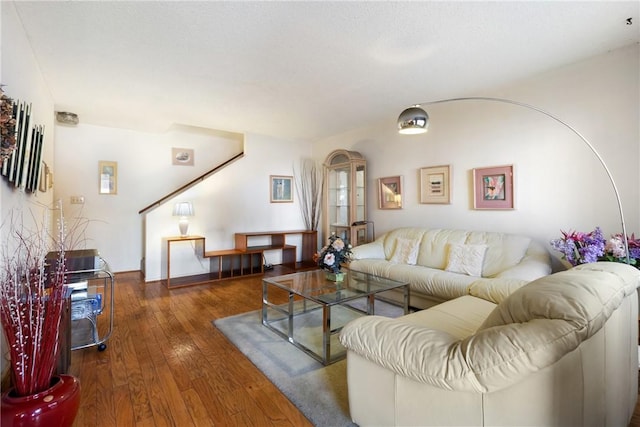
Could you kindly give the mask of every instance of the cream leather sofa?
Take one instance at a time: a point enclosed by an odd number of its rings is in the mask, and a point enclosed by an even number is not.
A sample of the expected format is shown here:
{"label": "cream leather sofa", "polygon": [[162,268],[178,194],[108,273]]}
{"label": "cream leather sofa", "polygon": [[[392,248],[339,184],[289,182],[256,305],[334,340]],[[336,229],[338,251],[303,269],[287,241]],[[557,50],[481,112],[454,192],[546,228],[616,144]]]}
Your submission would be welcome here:
{"label": "cream leather sofa", "polygon": [[339,338],[347,350],[347,371],[350,414],[354,422],[361,426],[575,426],[627,426],[634,411],[638,395],[638,301],[636,289],[640,284],[640,271],[626,264],[601,262],[580,266],[536,280],[520,288],[499,304],[468,295],[395,319],[376,316],[366,316],[346,324]]}
{"label": "cream leather sofa", "polygon": [[[465,295],[474,295],[497,303],[526,283],[551,273],[551,264],[548,252],[542,245],[525,236],[493,232],[416,228],[399,228],[383,234],[373,242],[353,248],[353,256],[349,268],[355,270],[410,283],[410,305],[419,308],[427,308],[435,304]],[[388,297],[395,299],[400,297],[392,292]]]}

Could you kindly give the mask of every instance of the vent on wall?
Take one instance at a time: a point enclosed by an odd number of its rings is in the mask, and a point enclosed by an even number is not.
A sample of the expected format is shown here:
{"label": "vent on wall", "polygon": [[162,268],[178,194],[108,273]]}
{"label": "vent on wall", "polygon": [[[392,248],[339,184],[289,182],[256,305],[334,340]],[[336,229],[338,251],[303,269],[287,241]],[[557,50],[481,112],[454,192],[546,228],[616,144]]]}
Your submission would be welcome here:
{"label": "vent on wall", "polygon": [[70,125],[77,125],[79,122],[78,115],[74,113],[70,112],[56,112],[56,120],[60,123]]}

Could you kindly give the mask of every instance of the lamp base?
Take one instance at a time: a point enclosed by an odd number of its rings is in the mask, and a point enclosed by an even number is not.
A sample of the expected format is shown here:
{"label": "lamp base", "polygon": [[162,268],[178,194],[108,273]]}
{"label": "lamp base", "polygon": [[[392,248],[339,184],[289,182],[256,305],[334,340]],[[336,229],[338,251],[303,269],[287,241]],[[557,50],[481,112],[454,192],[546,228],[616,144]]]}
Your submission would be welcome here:
{"label": "lamp base", "polygon": [[184,237],[188,235],[188,231],[189,223],[187,218],[186,217],[182,217],[179,222],[179,228],[181,237]]}

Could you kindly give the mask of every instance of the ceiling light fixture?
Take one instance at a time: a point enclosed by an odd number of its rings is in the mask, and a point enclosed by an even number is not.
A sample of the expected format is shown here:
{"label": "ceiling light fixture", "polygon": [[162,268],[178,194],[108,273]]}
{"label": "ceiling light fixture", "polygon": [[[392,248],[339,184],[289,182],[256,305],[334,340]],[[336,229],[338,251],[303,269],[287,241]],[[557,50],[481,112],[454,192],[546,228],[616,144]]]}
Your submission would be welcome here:
{"label": "ceiling light fixture", "polygon": [[443,103],[463,101],[483,101],[503,103],[514,105],[538,112],[548,117],[567,128],[582,140],[596,157],[604,169],[609,179],[614,191],[617,202],[622,229],[622,235],[626,257],[626,263],[630,265],[630,256],[626,229],[622,205],[619,193],[613,177],[609,169],[603,159],[592,144],[578,131],[573,127],[559,118],[548,112],[532,105],[508,99],[489,97],[464,97],[460,98],[453,98],[427,102],[415,105],[406,109],[399,115],[397,125],[399,134],[419,134],[427,132],[429,124],[429,117],[425,110],[421,108],[423,106]]}

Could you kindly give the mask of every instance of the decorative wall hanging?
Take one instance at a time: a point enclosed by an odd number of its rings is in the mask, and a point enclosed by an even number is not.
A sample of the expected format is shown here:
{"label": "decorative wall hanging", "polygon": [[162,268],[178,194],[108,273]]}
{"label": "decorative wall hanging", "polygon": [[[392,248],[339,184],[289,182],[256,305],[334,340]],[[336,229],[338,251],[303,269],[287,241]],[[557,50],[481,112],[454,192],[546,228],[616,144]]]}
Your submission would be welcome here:
{"label": "decorative wall hanging", "polygon": [[40,176],[40,172],[42,153],[42,149],[44,133],[44,126],[37,126],[32,129],[28,160],[26,166],[26,175],[25,190],[28,192],[34,192],[37,190]]}
{"label": "decorative wall hanging", "polygon": [[293,202],[293,176],[278,176],[270,175],[270,199],[271,203]]}
{"label": "decorative wall hanging", "polygon": [[474,189],[474,209],[514,209],[513,165],[507,165],[484,168],[477,168],[473,169]]}
{"label": "decorative wall hanging", "polygon": [[402,176],[396,176],[392,177],[378,178],[379,206],[380,209],[402,209],[402,199],[403,181]]}
{"label": "decorative wall hanging", "polygon": [[3,175],[18,188],[22,184],[23,164],[25,160],[29,126],[31,115],[31,106],[23,102],[14,102],[12,114],[15,119],[15,145],[10,155],[5,161],[3,165]]}
{"label": "decorative wall hanging", "polygon": [[113,195],[117,194],[117,162],[113,161],[99,161],[99,194],[108,195]]}
{"label": "decorative wall hanging", "polygon": [[172,164],[175,165],[194,166],[194,150],[185,148],[172,148]]}
{"label": "decorative wall hanging", "polygon": [[12,99],[5,95],[1,84],[0,86],[0,161],[3,162],[7,159],[15,149],[16,145],[16,120],[14,111],[15,107]]}
{"label": "decorative wall hanging", "polygon": [[441,165],[443,166],[426,167],[420,169],[420,203],[427,204],[451,204],[450,165]]}

